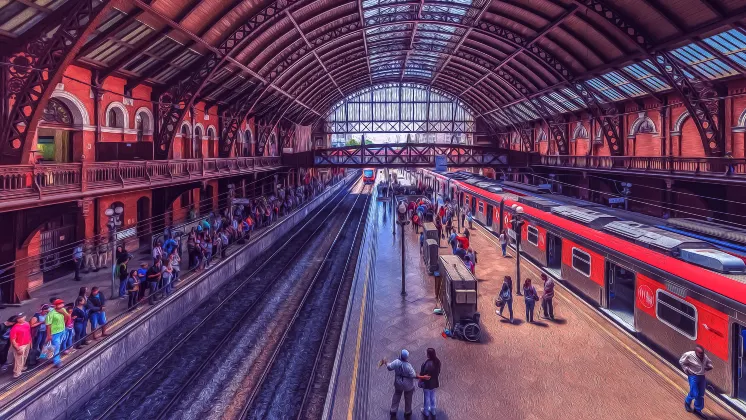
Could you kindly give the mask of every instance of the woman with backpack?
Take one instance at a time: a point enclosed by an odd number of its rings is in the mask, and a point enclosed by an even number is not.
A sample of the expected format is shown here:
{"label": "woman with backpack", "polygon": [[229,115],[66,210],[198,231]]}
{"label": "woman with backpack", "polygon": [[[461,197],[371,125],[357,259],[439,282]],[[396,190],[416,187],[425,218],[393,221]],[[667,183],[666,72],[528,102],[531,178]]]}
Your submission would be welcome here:
{"label": "woman with backpack", "polygon": [[505,276],[503,284],[496,300],[496,305],[499,309],[495,312],[502,318],[502,311],[507,304],[508,308],[510,317],[510,323],[513,324],[512,294],[512,280],[510,276]]}
{"label": "woman with backpack", "polygon": [[539,299],[538,294],[535,288],[532,284],[530,278],[526,278],[523,287],[524,298],[526,310],[526,321],[530,323],[534,323],[534,312],[535,304]]}
{"label": "woman with backpack", "polygon": [[435,391],[439,386],[439,375],[441,367],[441,363],[437,356],[434,348],[427,348],[427,361],[422,364],[420,371],[420,376],[429,376],[430,379],[419,381],[419,387],[423,389],[424,399],[424,403],[422,412],[424,417],[434,420],[436,419],[436,400]]}

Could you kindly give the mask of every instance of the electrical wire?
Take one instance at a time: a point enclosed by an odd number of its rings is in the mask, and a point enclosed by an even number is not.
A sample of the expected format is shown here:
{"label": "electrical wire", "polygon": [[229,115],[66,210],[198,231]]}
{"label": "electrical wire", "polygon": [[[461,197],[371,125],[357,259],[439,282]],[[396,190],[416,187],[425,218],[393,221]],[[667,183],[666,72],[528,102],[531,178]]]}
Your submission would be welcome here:
{"label": "electrical wire", "polygon": [[[693,213],[673,208],[668,207],[661,205],[643,201],[638,199],[627,198],[626,197],[627,201],[648,205],[689,215],[699,218],[703,217],[701,214]],[[578,188],[608,196],[616,196],[615,194],[607,192],[595,190],[577,185],[567,183],[555,180],[552,180],[552,182],[560,184]],[[706,219],[709,220],[723,222],[727,224],[739,226],[746,228],[746,224],[738,223],[716,218],[715,217]],[[744,217],[739,215],[735,215],[739,217]],[[728,214],[727,212],[722,214]],[[715,212],[718,213],[723,213],[721,212]]]}

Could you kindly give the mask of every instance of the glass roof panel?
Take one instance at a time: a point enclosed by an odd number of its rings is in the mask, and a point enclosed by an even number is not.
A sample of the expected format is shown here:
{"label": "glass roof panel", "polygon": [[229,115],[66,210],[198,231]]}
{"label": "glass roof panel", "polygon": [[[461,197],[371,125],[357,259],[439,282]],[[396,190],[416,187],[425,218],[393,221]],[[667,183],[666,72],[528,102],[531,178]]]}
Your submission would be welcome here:
{"label": "glass roof panel", "polygon": [[586,83],[592,87],[604,96],[613,101],[625,100],[625,97],[616,91],[608,85],[598,78],[592,78],[594,79],[589,79]]}
{"label": "glass roof panel", "polygon": [[701,46],[693,43],[672,51],[673,55],[691,68],[695,70],[702,75],[710,79],[717,79],[738,74],[738,72]]}
{"label": "glass roof panel", "polygon": [[602,75],[603,78],[614,86],[621,90],[628,95],[632,97],[642,96],[648,93],[644,91],[644,90],[635,85],[617,71],[613,71]]}
{"label": "glass roof panel", "polygon": [[672,88],[659,77],[651,71],[652,64],[647,59],[642,62],[644,66],[638,63],[632,64],[623,68],[623,71],[636,80],[644,84],[652,90],[657,92],[670,89]]}
{"label": "glass roof panel", "polygon": [[732,29],[705,39],[704,42],[741,66],[746,68],[746,34],[737,29]]}
{"label": "glass roof panel", "polygon": [[564,88],[560,90],[561,94],[569,99],[578,105],[580,107],[585,109],[586,105],[582,98],[580,98],[572,89],[566,88]]}
{"label": "glass roof panel", "polygon": [[[580,109],[580,106],[576,102],[568,100],[563,96],[556,92],[552,92],[548,95],[553,99],[553,101],[563,106],[561,107],[570,111],[575,111]],[[548,100],[542,99],[546,102]]]}
{"label": "glass roof panel", "polygon": [[531,117],[532,118],[539,118],[537,114],[534,112],[532,108],[531,109],[522,103],[519,103],[514,106],[523,111],[523,113]]}
{"label": "glass roof panel", "polygon": [[564,104],[568,102],[566,101],[560,102],[556,102],[546,95],[542,95],[539,99],[546,104],[550,105],[551,108],[562,113],[567,112],[567,111],[564,107],[560,105],[560,103]]}

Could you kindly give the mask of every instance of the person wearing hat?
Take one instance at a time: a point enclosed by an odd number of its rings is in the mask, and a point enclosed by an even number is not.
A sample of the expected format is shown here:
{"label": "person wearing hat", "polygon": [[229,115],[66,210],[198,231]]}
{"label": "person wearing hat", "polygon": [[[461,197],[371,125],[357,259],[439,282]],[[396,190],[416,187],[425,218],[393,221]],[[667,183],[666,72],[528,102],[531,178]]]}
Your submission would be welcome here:
{"label": "person wearing hat", "polygon": [[53,364],[58,368],[62,366],[60,349],[66,334],[66,328],[67,320],[70,316],[65,309],[65,302],[61,299],[57,299],[53,302],[54,306],[54,310],[52,310],[47,314],[45,323],[47,327],[46,342],[51,343],[54,348],[54,353]]}
{"label": "person wearing hat", "polygon": [[0,365],[2,365],[2,369],[3,371],[7,370],[8,358],[9,351],[11,346],[10,341],[10,333],[11,329],[15,324],[17,315],[13,315],[0,326]]}
{"label": "person wearing hat", "polygon": [[386,364],[388,371],[395,371],[394,392],[390,413],[392,419],[396,418],[402,394],[404,395],[405,403],[405,410],[404,408],[405,419],[411,419],[412,411],[412,399],[415,388],[414,379],[423,380],[430,380],[430,375],[418,375],[411,364],[408,362],[409,352],[404,348],[400,354],[399,358],[389,363],[385,359],[381,360],[380,365]]}
{"label": "person wearing hat", "polygon": [[24,313],[19,313],[16,317],[16,321],[10,331],[10,341],[14,355],[15,366],[14,364],[13,378],[18,378],[22,372],[26,370],[25,365],[31,346],[32,340],[30,323],[26,322],[26,317]]}

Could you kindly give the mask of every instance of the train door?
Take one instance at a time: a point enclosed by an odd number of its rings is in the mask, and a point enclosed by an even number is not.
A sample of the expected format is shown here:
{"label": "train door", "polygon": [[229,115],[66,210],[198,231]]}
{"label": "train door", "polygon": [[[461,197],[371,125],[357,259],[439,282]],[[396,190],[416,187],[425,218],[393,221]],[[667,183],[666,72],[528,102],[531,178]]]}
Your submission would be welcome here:
{"label": "train door", "polygon": [[744,373],[744,358],[746,358],[746,350],[745,346],[746,338],[746,326],[734,322],[733,326],[734,332],[733,336],[735,341],[734,346],[734,376],[733,374],[735,389],[734,395],[742,404],[746,404],[746,376]]}
{"label": "train door", "polygon": [[636,274],[627,268],[616,264],[607,260],[606,265],[606,292],[607,309],[628,328],[634,331],[634,320],[635,286]]}
{"label": "train door", "polygon": [[560,237],[548,231],[546,235],[547,241],[547,269],[554,271],[557,277],[561,277],[562,255],[562,241]]}
{"label": "train door", "polygon": [[494,210],[493,206],[488,204],[487,206],[486,219],[485,223],[488,228],[492,229],[493,224]]}
{"label": "train door", "polygon": [[471,212],[474,218],[475,217],[476,219],[477,200],[475,196],[472,196],[471,199]]}

